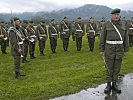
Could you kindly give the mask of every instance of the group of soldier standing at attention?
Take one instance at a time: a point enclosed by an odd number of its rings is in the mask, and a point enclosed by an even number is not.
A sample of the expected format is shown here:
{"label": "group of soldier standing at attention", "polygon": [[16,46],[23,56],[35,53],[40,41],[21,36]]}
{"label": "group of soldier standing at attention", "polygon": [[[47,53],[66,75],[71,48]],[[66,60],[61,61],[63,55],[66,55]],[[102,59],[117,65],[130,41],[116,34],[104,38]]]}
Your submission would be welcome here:
{"label": "group of soldier standing at attention", "polygon": [[[6,49],[7,45],[8,45],[7,41],[9,40],[11,47],[11,55],[12,55],[14,59],[15,73],[15,78],[19,78],[25,76],[24,74],[20,74],[21,65],[20,67],[21,59],[22,57],[22,63],[25,63],[30,62],[25,58],[27,58],[28,50],[29,52],[31,60],[32,59],[36,58],[34,55],[36,42],[38,39],[40,55],[45,57],[45,55],[44,51],[46,42],[49,36],[50,42],[50,47],[53,54],[56,53],[57,39],[60,37],[63,43],[63,48],[66,53],[68,50],[70,36],[72,35],[73,41],[77,42],[76,43],[77,51],[81,51],[82,45],[82,38],[85,34],[85,32],[88,39],[89,49],[89,51],[93,52],[95,39],[96,35],[98,35],[100,40],[99,45],[100,43],[100,53],[104,59],[107,72],[107,86],[104,92],[106,93],[110,91],[111,89],[112,88],[118,92],[120,92],[120,91],[116,86],[116,84],[121,65],[123,54],[127,56],[128,48],[128,44],[129,42],[129,46],[133,46],[133,16],[130,21],[122,20],[121,21],[120,14],[120,9],[113,9],[111,13],[112,16],[111,21],[106,21],[106,23],[104,17],[97,26],[96,22],[95,22],[93,17],[90,17],[88,22],[86,24],[86,29],[84,23],[81,17],[78,17],[75,21],[71,22],[69,21],[67,17],[64,17],[63,19],[58,26],[55,20],[56,19],[52,19],[47,29],[46,25],[45,20],[43,17],[35,29],[34,24],[32,20],[29,21],[25,20],[21,21],[20,19],[16,17],[12,17],[11,20],[11,26],[8,28],[5,27],[4,21],[0,21],[0,36],[1,50],[3,54],[7,54]],[[113,18],[113,17],[113,16],[117,18]],[[112,81],[112,85],[111,87],[111,83]],[[116,68],[114,67],[119,66]],[[116,70],[113,69],[115,68]]]}

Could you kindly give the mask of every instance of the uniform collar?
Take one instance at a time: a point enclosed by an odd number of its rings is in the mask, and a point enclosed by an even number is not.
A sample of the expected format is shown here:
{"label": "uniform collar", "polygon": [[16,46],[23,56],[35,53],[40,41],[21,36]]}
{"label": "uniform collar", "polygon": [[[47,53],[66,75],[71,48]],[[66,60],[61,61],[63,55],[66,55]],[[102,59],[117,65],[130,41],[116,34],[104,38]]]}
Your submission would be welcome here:
{"label": "uniform collar", "polygon": [[115,21],[111,19],[111,22],[115,25],[120,25],[121,24],[120,21],[121,20]]}

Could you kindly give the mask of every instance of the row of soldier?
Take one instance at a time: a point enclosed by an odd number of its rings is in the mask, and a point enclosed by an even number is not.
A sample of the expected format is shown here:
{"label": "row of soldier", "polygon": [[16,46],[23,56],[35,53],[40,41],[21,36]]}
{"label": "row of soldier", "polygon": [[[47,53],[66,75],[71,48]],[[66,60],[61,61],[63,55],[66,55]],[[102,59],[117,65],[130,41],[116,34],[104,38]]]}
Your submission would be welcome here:
{"label": "row of soldier", "polygon": [[[82,37],[86,34],[88,38],[89,48],[90,51],[93,51],[94,47],[95,37],[97,33],[101,33],[105,20],[103,18],[97,28],[96,22],[95,22],[93,17],[90,18],[88,23],[86,25],[86,33],[85,31],[84,24],[81,18],[82,17],[78,17],[75,22],[74,20],[71,24],[69,21],[67,17],[64,17],[59,26],[58,28],[55,19],[52,19],[49,25],[48,32],[46,27],[45,20],[43,19],[41,19],[40,24],[37,25],[36,30],[34,27],[33,21],[30,21],[24,20],[21,22],[19,18],[15,17],[11,19],[12,26],[8,29],[4,26],[4,22],[2,20],[0,23],[1,33],[0,37],[1,45],[1,49],[3,54],[6,54],[6,48],[8,44],[8,38],[10,39],[11,47],[11,53],[14,58],[15,69],[16,77],[17,78],[22,75],[19,73],[20,67],[20,55],[24,57],[22,57],[22,62],[24,63],[28,62],[26,58],[27,58],[28,51],[28,47],[29,49],[30,58],[33,59],[35,58],[34,54],[35,50],[36,39],[38,40],[39,46],[40,55],[43,56],[45,55],[44,52],[46,41],[48,37],[48,35],[49,33],[50,45],[52,53],[56,53],[57,39],[60,37],[63,43],[63,47],[64,51],[68,51],[69,41],[70,36],[72,33],[72,37],[74,41],[76,41],[77,52],[78,51],[80,51],[82,47]],[[129,32],[129,42],[132,47],[133,44],[133,32]],[[129,31],[132,31],[133,25],[132,27],[133,17],[130,23]],[[7,34],[7,30],[8,32],[10,34]]]}

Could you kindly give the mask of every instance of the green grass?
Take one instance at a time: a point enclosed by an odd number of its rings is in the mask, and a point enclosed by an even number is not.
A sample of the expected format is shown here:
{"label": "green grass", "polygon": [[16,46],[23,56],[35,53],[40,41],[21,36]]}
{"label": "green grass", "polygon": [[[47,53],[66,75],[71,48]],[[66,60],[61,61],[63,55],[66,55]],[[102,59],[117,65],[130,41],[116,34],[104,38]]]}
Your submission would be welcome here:
{"label": "green grass", "polygon": [[[22,64],[24,67],[22,71],[23,74],[24,72],[27,76],[24,78],[16,79],[14,78],[13,61],[12,57],[10,55],[10,50],[8,47],[8,55],[2,55],[0,51],[0,99],[5,100],[47,100],[50,98],[52,98],[77,92],[81,90],[82,89],[84,89],[95,86],[102,83],[106,82],[105,76],[105,72],[104,63],[102,59],[99,54],[98,45],[98,39],[96,39],[95,48],[93,53],[88,51],[88,44],[87,39],[88,38],[84,37],[83,42],[83,46],[82,51],[78,52],[76,49],[75,42],[73,42],[70,38],[69,52],[64,52],[62,46],[62,42],[60,39],[58,40],[57,53],[55,54],[51,54],[51,52],[48,39],[45,51],[45,53],[48,55],[43,57],[39,56],[38,48],[38,44],[35,45],[37,46],[35,56],[36,54],[37,58],[33,60],[30,60],[28,55],[28,57],[30,61],[30,63],[26,64]],[[132,58],[133,54],[133,48],[130,48],[130,51],[128,56],[123,58],[123,63],[122,67],[121,74],[122,75],[132,72],[133,72]]]}

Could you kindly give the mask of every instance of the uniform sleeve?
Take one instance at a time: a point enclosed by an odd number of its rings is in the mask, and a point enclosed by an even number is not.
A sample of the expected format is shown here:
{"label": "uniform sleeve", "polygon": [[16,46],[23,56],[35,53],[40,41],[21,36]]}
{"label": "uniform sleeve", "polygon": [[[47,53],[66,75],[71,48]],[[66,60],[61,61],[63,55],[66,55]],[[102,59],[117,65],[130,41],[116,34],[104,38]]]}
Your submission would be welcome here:
{"label": "uniform sleeve", "polygon": [[100,39],[99,46],[100,52],[104,52],[105,48],[106,38],[106,24],[104,24],[102,31],[100,35]]}

